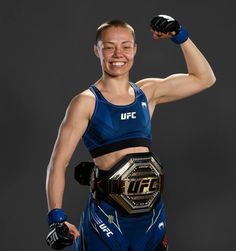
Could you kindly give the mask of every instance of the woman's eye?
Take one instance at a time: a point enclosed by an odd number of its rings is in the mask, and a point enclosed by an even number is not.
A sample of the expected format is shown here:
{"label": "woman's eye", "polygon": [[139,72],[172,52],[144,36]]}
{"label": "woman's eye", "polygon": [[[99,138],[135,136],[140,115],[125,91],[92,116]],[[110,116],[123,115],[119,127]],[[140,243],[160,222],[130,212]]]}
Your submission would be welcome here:
{"label": "woman's eye", "polygon": [[107,46],[103,48],[106,50],[113,50],[115,48],[113,47]]}
{"label": "woman's eye", "polygon": [[132,46],[131,45],[127,45],[123,47],[123,49],[128,50],[128,49],[132,49]]}

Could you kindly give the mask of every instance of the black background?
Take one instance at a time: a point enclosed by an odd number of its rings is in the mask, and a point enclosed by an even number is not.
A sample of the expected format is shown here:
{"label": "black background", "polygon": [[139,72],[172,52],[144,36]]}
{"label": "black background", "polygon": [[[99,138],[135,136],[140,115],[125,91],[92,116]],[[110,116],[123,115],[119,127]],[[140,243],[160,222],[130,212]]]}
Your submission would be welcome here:
{"label": "black background", "polygon": [[[34,251],[49,250],[45,242],[45,236],[48,230],[47,223],[47,209],[45,191],[46,170],[60,123],[64,115],[67,106],[73,96],[85,89],[100,77],[101,71],[98,59],[93,55],[93,44],[96,28],[104,21],[115,18],[124,19],[136,29],[138,44],[138,52],[130,78],[133,82],[146,77],[165,77],[172,73],[187,72],[180,48],[169,40],[154,41],[149,30],[149,21],[155,14],[168,14],[179,20],[188,30],[191,38],[205,55],[214,70],[217,80],[215,86],[193,97],[158,107],[153,117],[153,148],[165,165],[166,179],[164,196],[166,205],[170,251],[213,251],[232,250],[236,249],[235,232],[235,178],[236,174],[235,167],[235,93],[236,89],[234,77],[235,65],[235,18],[236,5],[234,0],[214,1],[209,0],[201,1],[184,0],[166,1],[149,0],[143,1],[94,1],[87,0],[67,1],[58,0],[34,1],[9,0],[0,2],[1,23],[0,52],[1,62],[0,66],[1,80],[0,86],[1,138],[1,225],[0,229],[1,243],[1,251],[25,250]],[[88,188],[79,186],[73,178],[73,166],[80,161],[92,160],[81,142],[72,159],[67,174],[67,182],[63,207],[73,223],[78,224],[80,216],[86,200]]]}

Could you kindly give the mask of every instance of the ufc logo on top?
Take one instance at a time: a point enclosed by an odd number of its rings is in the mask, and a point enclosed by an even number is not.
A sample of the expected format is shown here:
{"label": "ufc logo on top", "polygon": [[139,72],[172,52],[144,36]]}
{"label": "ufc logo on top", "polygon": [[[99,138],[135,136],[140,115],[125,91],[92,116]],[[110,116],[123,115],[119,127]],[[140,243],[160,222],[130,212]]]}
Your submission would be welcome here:
{"label": "ufc logo on top", "polygon": [[136,117],[136,112],[129,112],[125,113],[121,113],[121,120],[135,119]]}

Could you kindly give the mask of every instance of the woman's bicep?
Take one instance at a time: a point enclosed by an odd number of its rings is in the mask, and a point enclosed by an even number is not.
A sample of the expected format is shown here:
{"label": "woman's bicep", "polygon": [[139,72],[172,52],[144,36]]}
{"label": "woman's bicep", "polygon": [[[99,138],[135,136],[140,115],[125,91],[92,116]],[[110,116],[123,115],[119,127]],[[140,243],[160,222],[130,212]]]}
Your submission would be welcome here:
{"label": "woman's bicep", "polygon": [[89,120],[89,109],[83,104],[83,100],[75,99],[70,104],[67,109],[65,116],[59,128],[58,134],[53,151],[52,159],[56,165],[58,161],[63,166],[67,166],[70,160],[73,153],[79,142],[87,127]]}

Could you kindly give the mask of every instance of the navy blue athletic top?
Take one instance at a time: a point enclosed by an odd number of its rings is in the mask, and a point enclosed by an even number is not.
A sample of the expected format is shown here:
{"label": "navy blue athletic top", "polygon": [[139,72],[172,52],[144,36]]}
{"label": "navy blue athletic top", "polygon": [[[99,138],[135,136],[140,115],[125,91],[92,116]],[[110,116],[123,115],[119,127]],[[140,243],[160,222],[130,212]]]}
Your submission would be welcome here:
{"label": "navy blue athletic top", "polygon": [[112,152],[129,147],[142,146],[150,147],[151,139],[151,123],[147,99],[142,90],[133,83],[130,83],[134,90],[135,94],[135,99],[133,103],[126,105],[115,105],[106,100],[100,91],[96,88],[95,84],[91,85],[89,88],[94,94],[96,98],[95,108],[93,114],[86,130],[83,136],[84,144],[88,149],[93,158]]}

